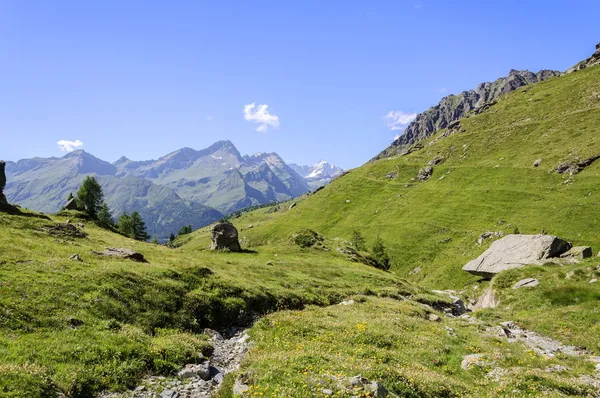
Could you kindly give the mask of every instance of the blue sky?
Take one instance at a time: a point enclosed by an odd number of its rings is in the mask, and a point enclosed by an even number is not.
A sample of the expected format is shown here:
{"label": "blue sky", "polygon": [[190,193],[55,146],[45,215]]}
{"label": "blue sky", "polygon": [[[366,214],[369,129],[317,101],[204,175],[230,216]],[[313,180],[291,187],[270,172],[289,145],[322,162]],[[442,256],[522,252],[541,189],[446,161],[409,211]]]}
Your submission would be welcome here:
{"label": "blue sky", "polygon": [[184,146],[201,149],[218,140],[231,139],[241,152],[276,151],[288,162],[311,164],[322,158],[347,168],[359,166],[385,148],[402,129],[400,123],[390,127],[386,115],[404,116],[428,109],[446,95],[473,88],[480,82],[493,80],[513,69],[565,69],[594,52],[594,45],[600,41],[600,1],[313,1],[109,1],[48,1],[2,0],[0,4],[0,158],[12,160],[36,156],[61,156],[58,140],[81,141],[85,150],[111,162],[123,155],[136,160],[153,159]]}

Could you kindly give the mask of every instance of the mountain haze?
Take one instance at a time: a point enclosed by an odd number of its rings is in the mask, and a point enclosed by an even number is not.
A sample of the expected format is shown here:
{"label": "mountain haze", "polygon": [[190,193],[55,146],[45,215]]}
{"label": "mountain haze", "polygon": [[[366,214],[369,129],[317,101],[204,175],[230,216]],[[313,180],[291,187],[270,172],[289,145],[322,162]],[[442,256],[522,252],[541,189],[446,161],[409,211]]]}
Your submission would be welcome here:
{"label": "mountain haze", "polygon": [[97,158],[82,150],[73,151],[62,157],[24,159],[17,162],[7,162],[8,183],[5,191],[9,201],[32,209],[51,213],[56,212],[65,204],[68,194],[77,190],[86,175],[96,175],[103,188],[107,203],[116,219],[122,212],[138,211],[146,223],[150,233],[164,239],[172,232],[176,232],[184,225],[191,224],[195,228],[201,227],[217,220],[225,214],[250,206],[291,199],[309,191],[308,183],[289,166],[276,153],[260,153],[250,156],[242,156],[230,141],[220,141],[205,149],[199,150],[184,148],[168,154],[156,160],[135,161],[122,157],[112,164]]}

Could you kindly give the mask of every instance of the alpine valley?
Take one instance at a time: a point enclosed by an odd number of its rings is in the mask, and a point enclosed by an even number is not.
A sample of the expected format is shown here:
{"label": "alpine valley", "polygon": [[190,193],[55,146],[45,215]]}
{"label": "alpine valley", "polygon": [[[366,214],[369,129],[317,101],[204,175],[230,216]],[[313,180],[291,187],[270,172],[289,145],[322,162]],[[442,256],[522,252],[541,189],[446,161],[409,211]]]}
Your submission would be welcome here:
{"label": "alpine valley", "polygon": [[134,161],[122,157],[112,164],[97,158],[82,150],[73,151],[62,157],[24,159],[6,164],[7,184],[5,191],[8,201],[36,211],[55,213],[66,204],[68,195],[77,190],[86,176],[95,176],[101,184],[112,214],[117,217],[124,212],[138,211],[146,223],[149,233],[163,241],[183,226],[191,224],[193,228],[200,228],[238,210],[253,206],[289,200],[327,183],[344,170],[321,161],[313,167],[288,165],[275,153],[260,153],[242,156],[231,141],[219,141],[205,149],[198,150],[183,148],[168,154],[156,160]]}

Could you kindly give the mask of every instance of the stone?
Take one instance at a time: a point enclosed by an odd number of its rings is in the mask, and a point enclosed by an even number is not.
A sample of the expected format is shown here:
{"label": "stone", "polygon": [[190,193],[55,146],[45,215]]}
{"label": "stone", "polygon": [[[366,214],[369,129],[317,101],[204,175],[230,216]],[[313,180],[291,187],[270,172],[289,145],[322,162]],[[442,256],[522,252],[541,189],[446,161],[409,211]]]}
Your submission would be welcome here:
{"label": "stone", "polygon": [[290,210],[297,206],[297,203],[295,202],[293,202],[289,207],[288,211],[289,210]]}
{"label": "stone", "polygon": [[142,254],[134,251],[130,249],[122,248],[113,248],[107,247],[105,251],[101,252],[96,251],[92,251],[93,254],[101,256],[112,257],[127,259],[137,262],[147,263],[147,261]]}
{"label": "stone", "polygon": [[596,45],[596,50],[592,55],[592,56],[580,62],[567,70],[565,73],[571,73],[590,67],[595,65],[600,64],[600,43]]}
{"label": "stone", "polygon": [[541,157],[540,159],[535,160],[533,164],[534,167],[539,167],[542,161]]}
{"label": "stone", "polygon": [[51,235],[56,236],[74,238],[84,238],[88,236],[74,225],[69,223],[57,223],[50,225],[46,225],[42,227],[43,230]]}
{"label": "stone", "polygon": [[471,261],[464,266],[463,270],[473,274],[487,278],[492,278],[495,274],[509,269],[522,267],[526,265],[543,265],[545,260],[557,257],[566,252],[571,248],[571,244],[555,236],[547,235],[525,235],[515,234],[513,235],[508,235],[503,238],[496,241],[482,254],[476,259]]}
{"label": "stone", "polygon": [[526,278],[519,281],[513,285],[512,289],[518,289],[524,287],[534,287],[539,285],[539,281],[537,279],[531,278]]}
{"label": "stone", "polygon": [[236,228],[231,223],[227,222],[220,222],[215,225],[211,228],[212,250],[228,250],[234,252],[241,252],[241,247],[238,238],[238,232]]}
{"label": "stone", "polygon": [[339,305],[343,305],[345,306],[352,305],[356,302],[355,301],[351,299],[352,300],[343,301],[339,303]]}
{"label": "stone", "polygon": [[434,322],[441,322],[441,318],[437,315],[432,313],[429,313],[427,317],[428,320]]}
{"label": "stone", "polygon": [[368,380],[362,377],[362,375],[357,375],[349,378],[349,382],[350,386],[359,386],[367,382]]}
{"label": "stone", "polygon": [[578,247],[573,247],[565,253],[561,254],[560,258],[573,258],[579,260],[581,260],[592,257],[593,253],[591,247],[587,246],[576,246]]}
{"label": "stone", "polygon": [[484,360],[486,356],[485,354],[471,354],[463,357],[463,359],[461,363],[461,367],[463,370],[467,370],[473,367],[474,366],[483,366],[487,363]]}
{"label": "stone", "polygon": [[388,392],[386,388],[378,382],[374,381],[370,383],[369,388],[372,394],[371,396],[373,397],[380,398],[385,398],[388,396]]}
{"label": "stone", "polygon": [[251,229],[255,227],[253,226],[255,225],[251,224],[249,226],[248,224],[248,229]]}
{"label": "stone", "polygon": [[334,392],[330,389],[323,389],[322,392],[324,395],[332,395],[333,393]]}
{"label": "stone", "polygon": [[445,160],[445,158],[440,156],[438,156],[436,157],[430,161],[428,163],[429,166],[435,166],[441,163]]}
{"label": "stone", "polygon": [[478,299],[476,303],[472,308],[472,310],[476,310],[488,308],[495,308],[499,304],[496,300],[492,287],[490,285]]}
{"label": "stone", "polygon": [[431,166],[427,166],[419,170],[417,177],[418,180],[420,181],[424,181],[430,178],[433,172],[433,167]]}
{"label": "stone", "polygon": [[595,278],[592,279],[588,282],[591,284],[598,282],[596,281],[599,281]]}
{"label": "stone", "polygon": [[83,261],[77,253],[73,254],[73,255],[68,258],[75,261],[81,262]]}
{"label": "stone", "polygon": [[269,261],[266,262],[266,265],[273,265],[273,262],[269,260]]}
{"label": "stone", "polygon": [[205,381],[211,380],[211,370],[210,361],[205,362],[200,364],[189,364],[185,366],[182,370],[178,372],[177,376],[181,378],[192,378],[197,377]]}
{"label": "stone", "polygon": [[559,164],[556,168],[556,171],[560,174],[562,174],[572,169],[573,165],[573,163],[567,162],[568,163],[563,163]]}
{"label": "stone", "polygon": [[3,191],[6,185],[6,178],[5,169],[6,165],[5,161],[0,160],[0,205],[7,205],[8,203]]}
{"label": "stone", "polygon": [[490,238],[500,238],[504,237],[504,232],[500,231],[492,232],[493,231],[488,231],[480,235],[477,241],[478,245],[480,245],[486,240]]}
{"label": "stone", "polygon": [[180,394],[174,390],[166,389],[160,394],[160,398],[179,398],[180,396]]}
{"label": "stone", "polygon": [[234,396],[241,396],[245,394],[245,393],[249,391],[249,386],[245,384],[239,379],[235,382],[233,389],[233,392]]}

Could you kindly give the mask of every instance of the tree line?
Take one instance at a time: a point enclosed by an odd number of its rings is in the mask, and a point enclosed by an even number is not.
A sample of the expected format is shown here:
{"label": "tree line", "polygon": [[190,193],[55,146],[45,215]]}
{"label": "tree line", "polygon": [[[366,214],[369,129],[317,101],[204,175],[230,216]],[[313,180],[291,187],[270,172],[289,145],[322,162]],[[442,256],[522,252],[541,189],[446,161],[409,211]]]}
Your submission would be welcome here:
{"label": "tree line", "polygon": [[[145,223],[137,211],[132,212],[131,214],[123,213],[116,222],[113,217],[106,202],[104,200],[104,194],[102,188],[98,182],[94,177],[87,176],[74,197],[72,193],[69,194],[68,201],[75,200],[76,209],[85,213],[102,227],[115,230],[128,237],[142,241],[146,241],[151,237],[147,232]],[[155,236],[153,242],[157,243],[157,239]]]}

